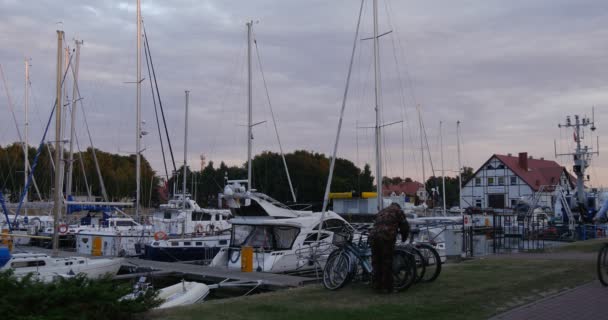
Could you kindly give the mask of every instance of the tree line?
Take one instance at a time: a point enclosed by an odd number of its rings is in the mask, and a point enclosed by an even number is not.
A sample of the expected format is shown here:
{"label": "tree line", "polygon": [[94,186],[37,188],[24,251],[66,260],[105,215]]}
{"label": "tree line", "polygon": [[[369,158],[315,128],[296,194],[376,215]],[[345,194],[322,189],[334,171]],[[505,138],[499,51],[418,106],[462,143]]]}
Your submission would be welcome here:
{"label": "tree line", "polygon": [[[315,210],[321,207],[329,172],[330,158],[323,154],[304,150],[299,150],[284,154],[297,202],[311,204]],[[227,180],[247,180],[247,162],[237,166],[229,166],[222,162],[217,165],[211,160],[199,171],[187,167],[187,190],[202,207],[218,207],[218,194],[222,192]],[[110,201],[133,201],[135,197],[135,156],[112,154],[96,149],[96,154],[106,190]],[[254,156],[252,163],[252,187],[284,203],[294,203],[288,182],[287,175],[281,156],[274,152],[266,151]],[[11,202],[18,201],[24,186],[23,169],[24,158],[22,144],[14,143],[4,147],[0,145],[0,189]],[[155,207],[164,202],[172,195],[174,190],[181,194],[183,180],[183,166],[178,169],[177,174],[165,182],[151,167],[146,159],[142,154],[141,204],[146,207]],[[373,177],[369,163],[360,168],[348,159],[336,158],[331,192],[357,192],[376,191]],[[87,182],[91,194],[99,199],[102,195],[101,186],[94,163],[93,150],[90,148],[74,155],[73,195],[87,196]],[[54,152],[52,146],[45,146],[40,155],[34,175],[42,200],[52,199],[54,180],[54,172],[51,159]],[[458,177],[446,177],[446,199],[449,206],[458,204]],[[441,177],[431,176],[425,183],[428,193],[434,188],[441,192]],[[414,181],[408,177],[383,177],[383,184],[395,184]],[[28,157],[31,165],[33,165],[36,149],[29,146]],[[472,168],[464,168],[463,183],[473,174]],[[39,200],[32,184],[28,196],[29,200]],[[436,195],[437,205],[441,205],[441,196]]]}

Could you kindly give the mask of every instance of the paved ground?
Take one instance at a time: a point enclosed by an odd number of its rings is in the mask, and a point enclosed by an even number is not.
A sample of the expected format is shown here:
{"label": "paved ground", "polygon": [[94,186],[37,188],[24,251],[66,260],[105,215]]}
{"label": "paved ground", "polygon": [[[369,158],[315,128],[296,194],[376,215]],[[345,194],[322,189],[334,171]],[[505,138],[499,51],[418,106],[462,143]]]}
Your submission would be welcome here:
{"label": "paved ground", "polygon": [[517,320],[521,319],[532,320],[561,320],[588,319],[592,320],[597,319],[608,319],[608,288],[601,285],[598,280],[594,282],[542,299],[530,304],[519,307],[505,313],[495,316],[490,320]]}

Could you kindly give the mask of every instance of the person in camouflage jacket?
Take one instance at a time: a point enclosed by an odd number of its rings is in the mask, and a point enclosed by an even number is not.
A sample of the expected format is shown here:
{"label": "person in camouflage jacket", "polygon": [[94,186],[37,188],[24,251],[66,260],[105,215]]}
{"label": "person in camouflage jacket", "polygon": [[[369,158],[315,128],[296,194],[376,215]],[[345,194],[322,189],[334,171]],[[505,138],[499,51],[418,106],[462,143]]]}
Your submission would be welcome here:
{"label": "person in camouflage jacket", "polygon": [[373,227],[369,235],[372,253],[372,267],[373,271],[372,278],[372,285],[375,290],[389,293],[393,291],[393,283],[392,266],[395,243],[398,231],[401,235],[401,241],[404,242],[408,239],[410,228],[404,213],[398,204],[392,203],[391,205],[383,209],[376,214]]}

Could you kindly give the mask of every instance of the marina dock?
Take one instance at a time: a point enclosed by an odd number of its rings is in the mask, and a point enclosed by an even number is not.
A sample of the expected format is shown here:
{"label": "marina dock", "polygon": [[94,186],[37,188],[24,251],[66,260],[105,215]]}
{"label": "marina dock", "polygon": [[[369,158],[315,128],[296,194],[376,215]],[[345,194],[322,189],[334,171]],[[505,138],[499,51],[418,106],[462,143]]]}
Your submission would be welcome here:
{"label": "marina dock", "polygon": [[[262,281],[262,287],[270,289],[278,289],[291,287],[295,287],[318,282],[317,278],[282,274],[278,274],[262,272],[243,272],[226,268],[205,266],[192,263],[180,262],[166,262],[147,260],[136,258],[124,258],[124,266],[130,267],[134,266],[151,269],[153,271],[134,274],[125,274],[116,276],[117,279],[122,279],[131,278],[139,276],[182,276],[188,279],[209,282],[234,281]],[[20,250],[39,253],[51,254],[52,250],[33,246],[31,247],[21,247]],[[85,256],[89,258],[98,258],[92,256],[64,250],[58,252],[60,256]],[[97,257],[100,258],[108,258],[106,257]]]}

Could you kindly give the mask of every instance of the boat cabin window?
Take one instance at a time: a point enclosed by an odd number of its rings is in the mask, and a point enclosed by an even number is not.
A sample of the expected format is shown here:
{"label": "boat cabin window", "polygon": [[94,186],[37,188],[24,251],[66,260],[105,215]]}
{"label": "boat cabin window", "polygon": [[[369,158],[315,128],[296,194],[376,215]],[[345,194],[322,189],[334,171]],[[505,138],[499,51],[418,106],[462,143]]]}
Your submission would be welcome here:
{"label": "boat cabin window", "polygon": [[202,242],[195,242],[195,245],[198,246],[202,246]]}
{"label": "boat cabin window", "polygon": [[33,267],[41,266],[45,266],[46,265],[45,261],[41,260],[35,260],[33,261],[19,261],[11,263],[11,267],[14,268]]}
{"label": "boat cabin window", "polygon": [[183,245],[186,246],[190,246],[191,244],[191,242],[187,241],[189,242],[184,242]]}
{"label": "boat cabin window", "polygon": [[172,219],[172,215],[170,211],[165,211],[164,214],[163,218],[166,219]]}
{"label": "boat cabin window", "polygon": [[133,226],[135,225],[133,221],[127,220],[116,220],[118,221],[114,221],[114,225],[118,227],[128,227]]}
{"label": "boat cabin window", "polygon": [[[323,225],[323,229],[325,230],[332,231],[341,230],[345,227],[345,223],[343,220],[337,219],[329,219],[324,221]],[[317,226],[312,230],[318,230],[318,224]]]}
{"label": "boat cabin window", "polygon": [[212,219],[212,215],[208,213],[204,212],[200,212],[196,211],[197,212],[192,212],[192,221],[211,221]]}
{"label": "boat cabin window", "polygon": [[180,243],[176,241],[172,241],[171,244],[171,246],[178,246],[179,244]]}
{"label": "boat cabin window", "polygon": [[[308,234],[304,241],[304,244],[308,244],[313,243],[317,241],[318,233],[312,233]],[[318,239],[322,240],[325,239],[329,237],[329,234],[325,233],[321,233],[320,238]]]}
{"label": "boat cabin window", "polygon": [[231,246],[234,247],[250,246],[256,248],[261,248],[267,250],[287,250],[291,248],[296,238],[300,232],[300,229],[296,227],[284,226],[260,225],[233,225],[231,241]]}
{"label": "boat cabin window", "polygon": [[[257,201],[253,200],[252,199],[249,206],[246,206],[242,205],[238,208],[231,208],[231,213],[235,216],[269,216],[269,214],[261,207]],[[241,201],[242,204],[245,201]]]}

